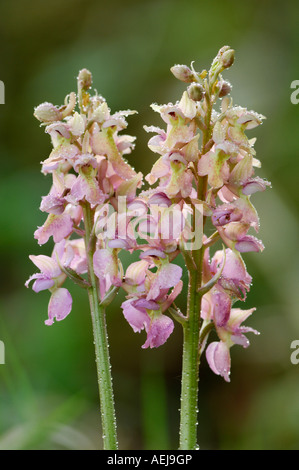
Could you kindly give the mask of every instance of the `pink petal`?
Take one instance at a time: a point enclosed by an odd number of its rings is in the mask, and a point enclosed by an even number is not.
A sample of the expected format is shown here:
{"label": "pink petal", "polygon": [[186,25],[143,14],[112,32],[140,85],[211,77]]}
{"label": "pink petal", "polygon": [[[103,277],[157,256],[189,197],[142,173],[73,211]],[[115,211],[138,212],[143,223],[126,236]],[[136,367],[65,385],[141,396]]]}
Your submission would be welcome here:
{"label": "pink petal", "polygon": [[176,298],[181,292],[183,287],[183,282],[181,279],[168,296],[166,300],[161,304],[162,312],[166,311],[172,304]]}
{"label": "pink petal", "polygon": [[108,241],[108,245],[110,248],[114,248],[119,249],[117,248],[124,249],[128,249],[128,242],[124,239],[113,239],[115,240],[110,240]]}
{"label": "pink petal", "polygon": [[113,133],[112,135],[111,129],[108,128],[93,135],[90,142],[92,149],[95,154],[100,155],[107,156],[113,167],[113,168],[117,175],[126,180],[130,179],[136,176],[136,173],[130,165],[123,160],[114,140]]}
{"label": "pink petal", "polygon": [[148,265],[148,261],[144,260],[143,260],[132,263],[128,268],[127,268],[125,277],[126,283],[130,284],[131,285],[139,285],[143,283],[145,279],[147,271]]}
{"label": "pink petal", "polygon": [[231,204],[225,204],[218,206],[213,212],[212,219],[212,223],[216,226],[220,225],[221,226],[228,224],[228,223],[241,220],[242,216],[242,211],[236,208]]}
{"label": "pink petal", "polygon": [[33,274],[26,282],[25,285],[28,289],[30,283],[33,279],[37,279],[36,280],[33,285],[32,288],[36,293],[42,291],[42,290],[46,290],[54,286],[55,282],[51,279],[45,276],[44,274],[40,273],[35,273],[37,274]]}
{"label": "pink petal", "polygon": [[146,300],[145,298],[141,298],[141,299],[136,300],[134,305],[138,308],[144,308],[150,310],[160,310],[160,305],[154,301],[152,300]]}
{"label": "pink petal", "polygon": [[105,195],[101,191],[98,185],[97,181],[95,177],[79,175],[76,180],[71,189],[71,192],[69,198],[74,198],[75,201],[78,202],[85,199],[87,201],[93,206],[102,203],[104,203],[105,199]]}
{"label": "pink petal", "polygon": [[132,299],[130,299],[122,303],[121,308],[123,309],[123,313],[125,318],[128,322],[135,332],[139,332],[145,328],[150,322],[150,319],[145,309],[139,309],[135,308],[132,304]]}
{"label": "pink petal", "polygon": [[51,194],[48,195],[43,197],[42,196],[42,201],[40,206],[40,210],[44,212],[46,212],[58,215],[63,213],[64,211],[64,206],[65,202],[63,198],[55,196]]}
{"label": "pink petal", "polygon": [[242,191],[244,195],[250,195],[255,193],[259,191],[265,191],[266,187],[271,185],[271,183],[258,177],[255,178],[247,181],[243,186],[243,187]]}
{"label": "pink petal", "polygon": [[44,321],[46,325],[52,325],[56,317],[56,321],[60,321],[66,318],[70,312],[72,307],[72,298],[68,290],[64,288],[59,288],[55,290],[50,299],[48,309],[48,320]]}
{"label": "pink petal", "polygon": [[61,271],[57,263],[53,258],[43,255],[30,255],[29,257],[30,259],[40,270],[47,278],[53,278],[58,277],[61,273]]}
{"label": "pink petal", "polygon": [[99,279],[104,279],[108,280],[111,284],[116,285],[120,285],[121,281],[119,277],[118,268],[117,257],[112,254],[108,249],[99,249],[94,253],[93,257],[94,271],[96,275]]}
{"label": "pink petal", "polygon": [[40,278],[35,281],[32,287],[33,291],[37,293],[43,290],[45,290],[49,289],[54,286],[55,283],[54,280],[45,278]]}
{"label": "pink petal", "polygon": [[159,347],[165,343],[172,332],[174,328],[174,324],[172,320],[168,317],[164,315],[160,315],[153,320],[150,325],[147,331],[147,339],[142,348],[149,348],[147,347],[154,348]]}
{"label": "pink petal", "polygon": [[149,206],[151,204],[156,205],[162,207],[170,207],[172,203],[170,199],[168,198],[166,194],[160,192],[155,194],[154,194],[149,198],[148,202]]}
{"label": "pink petal", "polygon": [[235,249],[242,253],[245,252],[256,252],[263,251],[264,247],[263,243],[255,237],[248,235],[237,241],[235,245]]}
{"label": "pink petal", "polygon": [[[248,273],[244,262],[240,254],[235,252],[230,249],[226,249],[226,259],[224,267],[222,273],[222,278],[231,279],[237,281],[241,281],[249,286],[252,281],[252,277]],[[220,267],[222,263],[223,257],[223,251],[217,251],[213,257],[211,264],[211,269],[214,274]]]}
{"label": "pink petal", "polygon": [[256,310],[256,308],[246,309],[248,310],[243,310],[239,308],[233,308],[231,311],[231,315],[229,323],[230,328],[235,332],[236,331],[240,329],[240,325]]}
{"label": "pink petal", "polygon": [[147,296],[147,300],[153,299],[157,299],[159,296],[161,291],[168,289],[177,285],[181,278],[182,274],[182,269],[180,266],[173,264],[165,264],[157,273],[150,289]]}
{"label": "pink petal", "polygon": [[230,356],[229,349],[224,342],[220,341],[221,342],[214,342],[210,343],[206,351],[206,357],[209,365],[211,369],[216,375],[220,375],[224,377],[225,381],[230,382],[229,376],[230,372]]}
{"label": "pink petal", "polygon": [[55,243],[59,242],[72,233],[73,223],[70,215],[64,212],[64,213],[60,215],[50,214],[47,219],[44,225],[40,227],[35,231],[34,236],[38,241],[39,245],[45,244],[52,235]]}
{"label": "pink petal", "polygon": [[213,315],[215,323],[217,327],[222,327],[226,325],[229,319],[231,310],[231,301],[229,295],[223,292],[217,292],[212,295],[212,301],[214,309],[213,311]]}

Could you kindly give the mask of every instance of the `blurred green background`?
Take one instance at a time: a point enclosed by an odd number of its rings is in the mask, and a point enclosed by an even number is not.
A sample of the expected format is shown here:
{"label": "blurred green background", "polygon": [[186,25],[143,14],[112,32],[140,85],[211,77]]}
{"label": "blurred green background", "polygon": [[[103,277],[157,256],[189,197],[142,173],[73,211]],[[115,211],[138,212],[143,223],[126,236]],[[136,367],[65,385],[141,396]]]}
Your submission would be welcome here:
{"label": "blurred green background", "polygon": [[[263,165],[258,174],[272,182],[273,188],[254,196],[253,200],[261,219],[260,237],[267,247],[262,254],[247,253],[245,259],[254,283],[243,308],[257,307],[257,311],[246,323],[260,331],[260,336],[251,335],[251,347],[246,350],[237,346],[232,349],[232,372],[230,385],[213,374],[202,359],[199,389],[199,442],[202,449],[299,449],[299,367],[290,363],[291,342],[299,338],[298,240],[299,166],[298,151],[299,107],[290,102],[290,83],[299,78],[298,1],[216,1],[134,0],[107,2],[92,0],[0,0],[0,79],[5,83],[5,105],[0,105],[1,205],[1,268],[0,339],[5,343],[6,365],[0,365],[0,449],[101,449],[96,375],[91,328],[86,293],[70,285],[74,301],[73,311],[66,320],[51,327],[44,326],[49,296],[47,292],[35,293],[24,288],[24,281],[36,270],[28,258],[29,254],[50,253],[53,244],[39,248],[32,235],[36,228],[44,222],[45,215],[39,212],[40,198],[49,191],[50,179],[40,174],[40,162],[49,155],[50,141],[33,117],[33,107],[46,100],[61,105],[66,94],[76,89],[76,75],[83,66],[93,71],[94,86],[107,100],[112,111],[129,108],[138,110],[139,115],[130,117],[128,133],[137,136],[137,144],[130,161],[136,169],[148,172],[156,157],[147,148],[148,137],[142,125],[160,124],[159,118],[149,107],[152,102],[165,103],[178,100],[184,88],[168,70],[176,63],[190,64],[194,60],[196,69],[207,68],[220,47],[227,44],[236,49],[236,62],[226,77],[233,85],[234,102],[268,116],[262,127],[250,132],[258,137],[256,148]],[[166,344],[158,350],[141,350],[145,334],[134,334],[119,310],[121,295],[109,313],[108,324],[120,443],[121,449],[176,449],[178,444],[178,430],[182,337],[179,324]]]}

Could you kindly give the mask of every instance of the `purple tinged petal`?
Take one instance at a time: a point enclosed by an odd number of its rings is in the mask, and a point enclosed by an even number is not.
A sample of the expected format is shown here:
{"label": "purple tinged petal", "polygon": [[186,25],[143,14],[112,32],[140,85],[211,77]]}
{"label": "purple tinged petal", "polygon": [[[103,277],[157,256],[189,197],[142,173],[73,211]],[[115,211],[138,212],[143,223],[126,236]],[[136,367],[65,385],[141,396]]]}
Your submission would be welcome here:
{"label": "purple tinged petal", "polygon": [[163,134],[157,135],[150,138],[148,142],[148,146],[150,149],[151,150],[156,153],[163,154],[163,147],[166,139],[166,135],[165,133]]}
{"label": "purple tinged petal", "polygon": [[235,247],[235,249],[242,253],[247,252],[256,252],[263,251],[264,247],[263,243],[259,240],[252,236],[248,235],[242,238],[236,242]]}
{"label": "purple tinged petal", "polygon": [[216,293],[212,295],[212,301],[214,309],[214,310],[213,314],[215,323],[217,327],[224,327],[227,323],[229,319],[231,310],[231,300],[229,295],[224,292],[216,292]]}
{"label": "purple tinged petal", "polygon": [[39,279],[37,278],[43,277],[42,274],[38,273],[34,273],[36,274],[31,275],[25,283],[25,285],[28,289],[29,287],[30,282],[34,279]]}
{"label": "purple tinged petal", "polygon": [[224,342],[220,341],[221,342],[213,342],[209,344],[206,351],[206,355],[207,361],[211,369],[215,374],[224,377],[225,381],[230,382],[229,373],[230,375],[230,354],[229,349]]}
{"label": "purple tinged petal", "polygon": [[[226,249],[226,259],[224,267],[222,273],[222,278],[238,281],[241,281],[248,285],[252,282],[252,278],[247,272],[245,264],[240,254],[235,252],[230,249]],[[211,264],[211,268],[212,272],[216,272],[222,263],[223,257],[223,251],[217,251],[214,255]]]}
{"label": "purple tinged petal", "polygon": [[149,206],[151,204],[156,205],[160,207],[165,207],[163,206],[169,207],[173,204],[172,203],[165,193],[161,193],[161,192],[153,195],[149,198],[148,202]]}
{"label": "purple tinged petal", "polygon": [[148,208],[145,202],[139,199],[134,199],[133,201],[128,203],[127,208],[127,213],[128,217],[135,217],[142,216],[146,214],[147,214]]}
{"label": "purple tinged petal", "polygon": [[248,286],[252,281],[252,277],[248,273],[242,257],[231,250],[227,248],[226,253],[226,260],[224,268],[222,274],[222,276],[227,278],[245,282]]}
{"label": "purple tinged petal", "polygon": [[228,224],[228,223],[237,221],[241,220],[242,216],[242,212],[238,209],[231,205],[222,205],[224,206],[220,206],[213,211],[212,219],[212,223],[216,226],[222,226]]}
{"label": "purple tinged petal", "polygon": [[242,334],[237,334],[235,335],[231,335],[231,340],[234,342],[232,343],[245,347],[243,348],[247,348],[250,344],[249,339],[248,341],[247,337]]}
{"label": "purple tinged petal", "polygon": [[144,308],[150,310],[155,310],[155,311],[160,309],[160,305],[156,302],[152,300],[147,300],[144,298],[140,298],[134,302],[134,306],[138,308]]}
{"label": "purple tinged petal", "polygon": [[182,274],[182,269],[180,266],[173,264],[165,264],[157,273],[152,284],[147,296],[147,300],[156,299],[159,297],[161,291],[168,289],[177,285],[181,278]]}
{"label": "purple tinged petal", "polygon": [[183,282],[181,279],[171,292],[167,298],[161,305],[162,312],[166,311],[172,304],[176,298],[181,292],[183,287]]}
{"label": "purple tinged petal", "polygon": [[123,309],[123,313],[125,318],[128,322],[134,331],[135,332],[139,332],[145,328],[150,322],[150,318],[145,309],[139,309],[135,308],[132,304],[133,301],[134,300],[130,299],[122,303],[121,308]]}
{"label": "purple tinged petal", "polygon": [[172,332],[174,328],[174,324],[172,320],[168,317],[164,315],[160,315],[152,320],[151,324],[147,330],[147,339],[142,348],[144,349],[149,347],[154,348],[161,346],[165,343]]}
{"label": "purple tinged petal", "polygon": [[243,189],[242,190],[243,194],[248,196],[249,195],[253,194],[259,191],[265,191],[266,187],[271,185],[271,183],[262,179],[258,177],[257,176],[256,178],[249,180],[243,185]]}
{"label": "purple tinged petal", "polygon": [[50,299],[48,309],[48,320],[44,321],[46,325],[52,325],[55,319],[57,321],[61,321],[67,317],[71,310],[72,306],[72,298],[68,290],[64,288],[59,288],[54,291]]}
{"label": "purple tinged petal", "polygon": [[54,286],[55,283],[53,279],[41,278],[35,281],[32,287],[33,291],[37,293],[43,290],[45,290],[49,289]]}
{"label": "purple tinged petal", "polygon": [[40,206],[40,210],[44,212],[46,212],[58,215],[63,213],[64,211],[65,202],[64,198],[58,197],[51,194],[48,195],[43,197],[42,196],[42,201]]}
{"label": "purple tinged petal", "polygon": [[28,288],[31,281],[35,279],[37,280],[33,284],[32,288],[36,293],[42,291],[42,290],[46,290],[54,286],[55,282],[51,279],[50,279],[43,274],[41,273],[35,273],[26,281],[25,286]]}

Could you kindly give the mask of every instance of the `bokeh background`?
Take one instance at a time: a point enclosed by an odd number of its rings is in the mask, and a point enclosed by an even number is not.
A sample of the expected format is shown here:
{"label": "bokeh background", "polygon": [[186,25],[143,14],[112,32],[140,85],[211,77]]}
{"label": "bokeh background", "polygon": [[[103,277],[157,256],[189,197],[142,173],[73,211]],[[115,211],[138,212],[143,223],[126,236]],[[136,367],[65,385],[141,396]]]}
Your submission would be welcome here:
{"label": "bokeh background", "polygon": [[[0,365],[0,449],[101,449],[99,410],[92,335],[86,293],[75,287],[70,287],[74,300],[73,311],[65,321],[46,328],[44,322],[47,314],[48,292],[35,293],[24,288],[24,281],[36,270],[28,258],[29,254],[51,253],[52,245],[40,248],[33,238],[34,229],[43,223],[45,215],[39,212],[40,198],[49,191],[50,180],[40,173],[40,162],[49,155],[50,141],[33,117],[33,107],[46,100],[61,105],[66,94],[76,89],[76,75],[85,66],[93,72],[94,86],[107,100],[112,110],[135,108],[140,115],[129,117],[129,132],[137,137],[137,145],[130,161],[136,169],[148,173],[156,157],[147,148],[148,137],[142,126],[161,123],[149,106],[152,102],[163,103],[178,100],[184,87],[168,70],[176,63],[190,64],[194,60],[196,69],[207,68],[220,47],[227,44],[236,49],[236,62],[226,77],[233,85],[234,102],[268,116],[262,127],[250,132],[258,137],[255,149],[264,166],[258,173],[272,182],[272,188],[252,197],[261,219],[260,237],[267,247],[262,254],[249,253],[244,256],[254,282],[244,308],[259,307],[247,323],[261,332],[259,336],[252,335],[250,349],[233,347],[231,383],[227,384],[208,369],[204,358],[201,365],[199,391],[199,442],[202,449],[299,449],[299,366],[291,363],[291,342],[299,338],[298,239],[299,107],[290,102],[291,82],[299,78],[298,2],[287,0],[218,1],[134,0],[106,2],[91,0],[0,0],[0,78],[5,84],[5,104],[0,106],[1,293],[0,314],[0,339],[5,343],[6,365]],[[108,326],[121,449],[176,449],[178,444],[178,432],[182,337],[179,325],[166,344],[158,350],[142,350],[143,333],[135,335],[120,313],[121,294],[108,315]]]}

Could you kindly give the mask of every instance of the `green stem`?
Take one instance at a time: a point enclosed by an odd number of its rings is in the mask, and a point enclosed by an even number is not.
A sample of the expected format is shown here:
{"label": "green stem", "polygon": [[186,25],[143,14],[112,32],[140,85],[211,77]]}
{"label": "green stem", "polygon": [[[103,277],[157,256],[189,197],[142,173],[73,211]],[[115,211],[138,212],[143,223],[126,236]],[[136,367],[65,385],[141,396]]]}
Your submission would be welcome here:
{"label": "green stem", "polygon": [[[180,449],[187,450],[198,449],[197,438],[198,402],[199,365],[201,350],[200,345],[203,340],[200,336],[201,322],[201,299],[203,294],[199,290],[202,284],[204,245],[199,250],[195,250],[190,253],[190,258],[194,260],[196,267],[194,270],[187,265],[189,276],[187,318],[183,325],[184,340],[183,345],[182,380],[181,397],[180,445]],[[205,99],[206,101],[206,112],[203,133],[202,150],[201,154],[205,154],[205,147],[211,138],[212,132],[211,119],[212,113],[211,86],[207,83]],[[206,176],[197,180],[197,196],[199,200],[206,201],[207,192],[208,178]],[[205,224],[206,217],[203,217],[203,228]],[[194,222],[195,224],[195,210],[193,210]]]}
{"label": "green stem", "polygon": [[98,280],[94,272],[93,263],[93,256],[95,249],[95,244],[96,240],[91,238],[93,223],[93,212],[87,202],[83,209],[85,228],[85,243],[88,268],[88,273],[90,285],[88,292],[92,320],[97,372],[102,423],[103,443],[105,450],[115,450],[118,448],[116,431],[116,425],[114,401],[111,372],[107,332],[105,314],[105,308],[99,304],[99,289]]}
{"label": "green stem", "polygon": [[189,271],[188,309],[188,317],[186,321],[183,325],[184,340],[183,349],[182,376],[181,401],[180,441],[180,449],[185,450],[198,449],[197,440],[198,396],[199,342],[201,297],[197,292],[198,276],[201,276],[200,272],[196,271]]}

